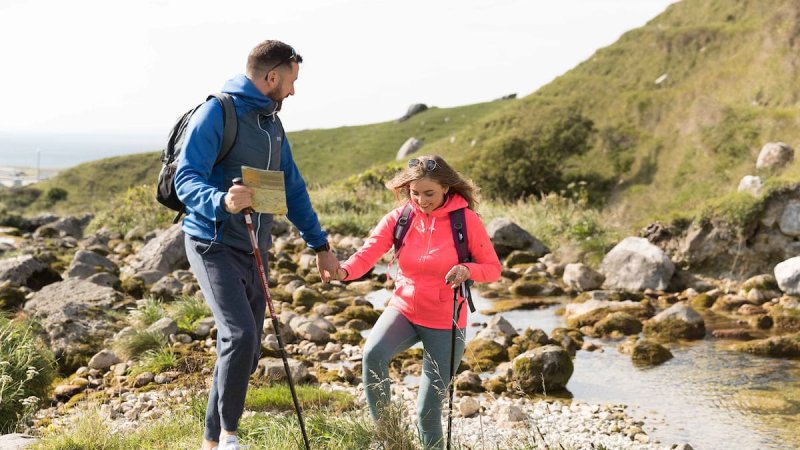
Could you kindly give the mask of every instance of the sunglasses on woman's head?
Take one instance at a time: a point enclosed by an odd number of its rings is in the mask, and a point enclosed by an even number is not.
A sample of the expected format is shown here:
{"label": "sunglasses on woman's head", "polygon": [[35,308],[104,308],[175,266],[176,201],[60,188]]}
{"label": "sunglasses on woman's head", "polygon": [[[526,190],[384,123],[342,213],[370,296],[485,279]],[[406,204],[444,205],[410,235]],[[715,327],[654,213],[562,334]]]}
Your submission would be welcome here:
{"label": "sunglasses on woman's head", "polygon": [[433,159],[423,160],[417,159],[419,158],[415,158],[408,161],[408,167],[413,168],[422,165],[425,170],[429,172],[434,171],[437,167],[437,162]]}

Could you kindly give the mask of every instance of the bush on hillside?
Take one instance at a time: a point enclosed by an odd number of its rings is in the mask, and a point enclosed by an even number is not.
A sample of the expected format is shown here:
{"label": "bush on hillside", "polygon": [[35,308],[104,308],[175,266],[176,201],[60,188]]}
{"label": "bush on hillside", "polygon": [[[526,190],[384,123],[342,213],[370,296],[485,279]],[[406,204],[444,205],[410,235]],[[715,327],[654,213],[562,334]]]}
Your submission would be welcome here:
{"label": "bush on hillside", "polygon": [[499,148],[490,147],[481,152],[473,163],[471,173],[475,181],[488,196],[504,200],[515,200],[533,195],[538,196],[559,190],[564,184],[563,174],[568,158],[585,153],[591,147],[591,140],[595,130],[593,122],[576,111],[551,114],[552,119],[538,127],[531,135],[523,137],[514,136],[502,143]]}
{"label": "bush on hillside", "polygon": [[65,189],[54,187],[47,190],[45,197],[46,201],[45,202],[47,206],[51,206],[60,201],[67,199],[69,193]]}
{"label": "bush on hillside", "polygon": [[10,188],[0,188],[0,205],[4,205],[6,210],[13,211],[22,211],[39,198],[42,193],[41,190],[31,187],[12,187]]}
{"label": "bush on hillside", "polygon": [[176,213],[157,202],[155,198],[155,187],[147,185],[142,185],[131,188],[114,198],[108,208],[97,214],[87,228],[90,233],[102,228],[122,233],[126,233],[137,226],[142,226],[148,230],[163,228],[170,225]]}
{"label": "bush on hillside", "polygon": [[24,325],[0,316],[0,434],[14,431],[18,424],[26,419],[27,415],[33,412],[41,400],[47,396],[47,392],[55,374],[55,358],[44,345],[35,343],[37,339],[31,325]]}

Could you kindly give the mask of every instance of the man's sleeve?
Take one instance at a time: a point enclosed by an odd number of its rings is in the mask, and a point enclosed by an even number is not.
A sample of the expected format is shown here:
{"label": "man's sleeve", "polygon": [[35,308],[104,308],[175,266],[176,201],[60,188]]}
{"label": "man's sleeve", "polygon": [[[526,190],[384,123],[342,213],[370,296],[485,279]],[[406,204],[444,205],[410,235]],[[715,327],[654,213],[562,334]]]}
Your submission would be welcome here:
{"label": "man's sleeve", "polygon": [[209,183],[209,179],[220,148],[223,130],[222,108],[218,101],[214,100],[205,103],[193,114],[188,124],[184,139],[183,150],[180,155],[175,177],[176,192],[179,198],[187,208],[212,221],[223,221],[230,215],[223,209],[223,200],[226,193]]}
{"label": "man's sleeve", "polygon": [[281,152],[281,169],[284,173],[288,211],[287,217],[297,228],[309,247],[317,247],[327,243],[327,234],[322,229],[315,211],[312,206],[306,185],[292,157],[290,146],[288,140],[284,134]]}

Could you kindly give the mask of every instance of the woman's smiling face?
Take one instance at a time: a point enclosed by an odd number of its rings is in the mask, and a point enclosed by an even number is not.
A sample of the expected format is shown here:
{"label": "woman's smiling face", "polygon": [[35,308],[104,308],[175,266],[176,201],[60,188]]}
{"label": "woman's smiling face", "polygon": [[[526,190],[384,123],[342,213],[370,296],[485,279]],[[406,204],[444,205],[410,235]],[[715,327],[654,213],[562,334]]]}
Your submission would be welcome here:
{"label": "woman's smiling face", "polygon": [[442,185],[426,177],[409,182],[409,192],[411,200],[418,205],[421,210],[427,214],[442,206],[449,188]]}

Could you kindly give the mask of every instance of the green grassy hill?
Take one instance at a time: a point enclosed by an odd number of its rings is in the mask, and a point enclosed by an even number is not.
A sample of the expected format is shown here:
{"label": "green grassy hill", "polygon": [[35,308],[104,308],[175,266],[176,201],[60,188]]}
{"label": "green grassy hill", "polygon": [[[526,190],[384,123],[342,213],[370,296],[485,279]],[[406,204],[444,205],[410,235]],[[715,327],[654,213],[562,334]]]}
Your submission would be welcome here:
{"label": "green grassy hill", "polygon": [[[800,3],[793,0],[686,0],[673,5],[643,27],[628,32],[612,45],[597,51],[592,57],[519,102],[465,128],[462,133],[475,136],[479,144],[462,158],[461,167],[469,171],[471,157],[479,152],[492,151],[507,139],[528,134],[554,110],[573,107],[594,121],[599,132],[593,150],[571,163],[571,173],[618,177],[616,187],[609,194],[613,219],[622,224],[639,224],[655,217],[672,217],[685,214],[710,200],[735,191],[741,176],[755,173],[755,159],[763,143],[782,140],[797,148],[800,144]],[[630,170],[618,175],[613,172],[608,149],[613,136],[622,135],[629,144],[623,149],[634,162]],[[783,174],[788,179],[800,180],[800,166],[796,163]],[[447,154],[448,146],[436,142],[429,150]]]}
{"label": "green grassy hill", "polygon": [[[469,175],[477,155],[490,155],[510,139],[530,136],[557,111],[575,108],[594,122],[597,132],[590,152],[567,162],[569,176],[603,181],[591,186],[600,192],[607,222],[625,228],[639,227],[651,219],[685,218],[734,193],[742,175],[755,174],[755,159],[763,143],[780,140],[800,148],[800,3],[794,0],[685,0],[674,5],[642,27],[624,34],[620,39],[524,99],[492,102],[453,108],[433,108],[402,123],[393,122],[323,130],[309,130],[289,134],[297,162],[311,186],[326,185],[376,165],[381,166],[393,161],[397,149],[411,135],[425,141],[424,153],[440,153]],[[156,180],[159,159],[153,153],[86,164],[67,170],[49,183],[70,191],[65,208],[97,206],[123,187]],[[782,180],[800,181],[800,163],[796,162],[781,174]]]}

